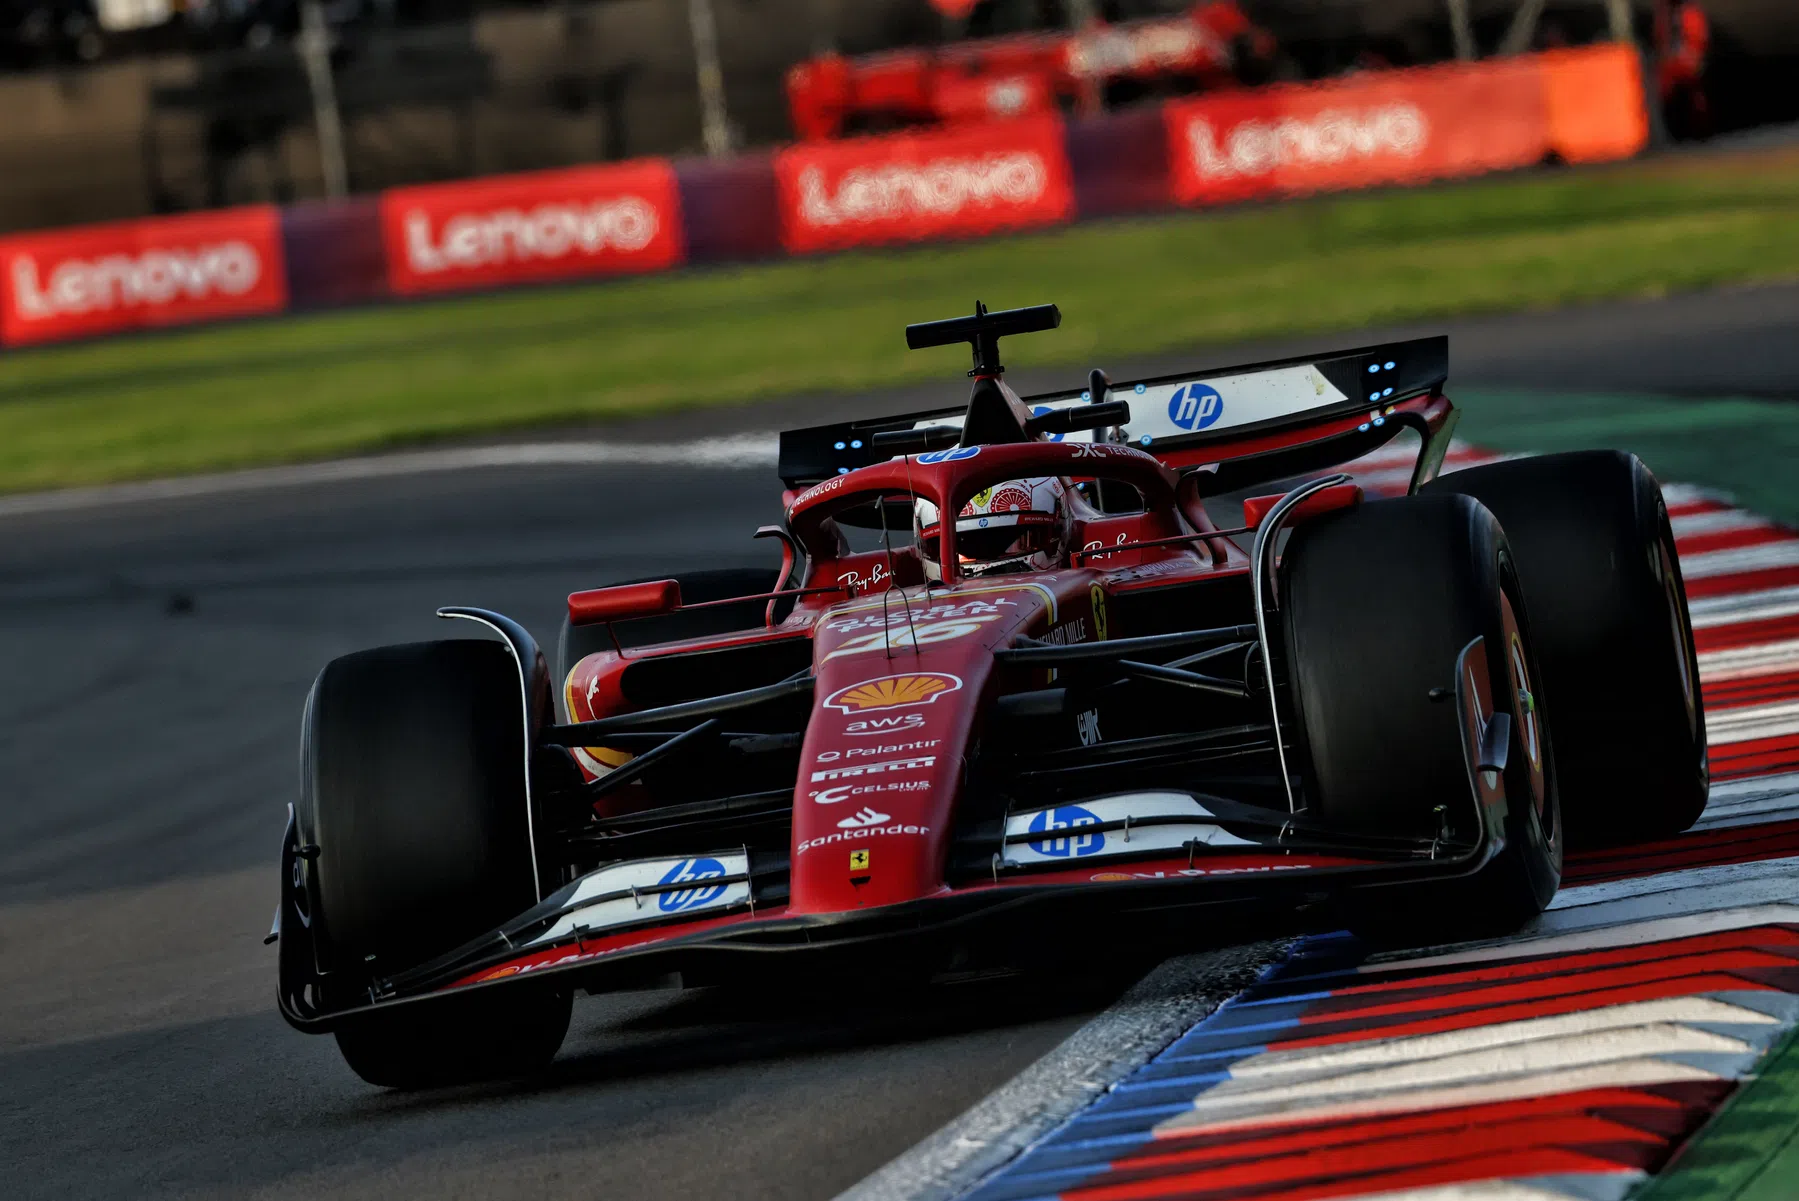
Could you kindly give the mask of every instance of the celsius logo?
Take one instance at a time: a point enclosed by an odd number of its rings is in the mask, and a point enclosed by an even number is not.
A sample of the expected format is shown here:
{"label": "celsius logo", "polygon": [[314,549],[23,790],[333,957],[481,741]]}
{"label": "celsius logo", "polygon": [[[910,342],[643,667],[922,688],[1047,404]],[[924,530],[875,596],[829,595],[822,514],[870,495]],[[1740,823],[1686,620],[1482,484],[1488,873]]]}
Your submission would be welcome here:
{"label": "celsius logo", "polygon": [[720,860],[709,857],[679,860],[660,880],[661,885],[696,883],[701,886],[664,892],[658,896],[658,907],[664,912],[673,913],[709,904],[723,895],[726,888],[724,883],[703,883],[721,879],[728,873]]}
{"label": "celsius logo", "polygon": [[1033,817],[1027,828],[1029,833],[1046,837],[1027,843],[1033,852],[1050,857],[1082,857],[1100,852],[1106,844],[1105,835],[1096,829],[1083,833],[1084,827],[1097,827],[1099,820],[1090,810],[1077,806],[1064,806],[1040,812]]}
{"label": "celsius logo", "polygon": [[1199,383],[1191,383],[1177,388],[1171,397],[1168,406],[1168,416],[1172,423],[1185,430],[1194,431],[1205,429],[1215,423],[1222,414],[1222,398],[1215,388]]}

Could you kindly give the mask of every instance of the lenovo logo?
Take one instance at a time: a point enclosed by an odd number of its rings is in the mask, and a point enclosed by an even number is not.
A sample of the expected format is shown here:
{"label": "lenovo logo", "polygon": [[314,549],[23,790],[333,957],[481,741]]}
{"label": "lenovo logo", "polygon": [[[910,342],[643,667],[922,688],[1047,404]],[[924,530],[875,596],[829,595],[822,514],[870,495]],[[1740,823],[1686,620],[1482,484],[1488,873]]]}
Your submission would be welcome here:
{"label": "lenovo logo", "polygon": [[1407,102],[1360,110],[1326,110],[1313,116],[1241,121],[1220,138],[1208,119],[1195,118],[1188,123],[1187,138],[1193,162],[1202,178],[1262,175],[1282,168],[1332,165],[1389,155],[1413,159],[1423,153],[1429,140],[1429,124],[1422,110]]}
{"label": "lenovo logo", "polygon": [[822,226],[886,221],[913,215],[952,216],[972,207],[1033,204],[1044,195],[1050,172],[1039,154],[1027,151],[972,158],[941,158],[919,165],[899,163],[851,168],[830,189],[820,168],[808,167],[799,175],[800,215],[807,224]]}
{"label": "lenovo logo", "polygon": [[20,320],[34,321],[142,306],[166,306],[188,300],[241,296],[254,290],[263,277],[263,266],[256,249],[244,241],[232,240],[190,249],[154,249],[135,254],[110,254],[88,258],[63,258],[47,268],[35,254],[19,254],[10,261],[13,310]]}
{"label": "lenovo logo", "polygon": [[609,251],[634,253],[650,245],[661,226],[655,206],[638,196],[626,196],[588,203],[544,203],[528,210],[507,207],[484,213],[460,213],[449,216],[435,232],[430,214],[414,210],[405,215],[405,251],[410,270],[423,274],[533,260],[557,260],[573,254],[593,256]]}
{"label": "lenovo logo", "polygon": [[1190,20],[1182,19],[1131,28],[1099,28],[1076,39],[1070,46],[1069,65],[1071,73],[1082,77],[1107,75],[1155,69],[1173,69],[1186,66],[1202,57],[1228,63],[1230,53],[1209,32]]}

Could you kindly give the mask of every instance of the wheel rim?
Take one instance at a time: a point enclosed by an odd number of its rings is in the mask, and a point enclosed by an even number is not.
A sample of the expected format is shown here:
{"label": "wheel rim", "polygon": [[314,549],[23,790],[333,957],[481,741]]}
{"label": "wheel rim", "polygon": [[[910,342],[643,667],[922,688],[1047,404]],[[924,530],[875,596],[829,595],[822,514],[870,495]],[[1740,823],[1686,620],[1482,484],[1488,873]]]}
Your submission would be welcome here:
{"label": "wheel rim", "polygon": [[1507,673],[1511,696],[1511,708],[1521,745],[1525,752],[1532,804],[1541,822],[1547,825],[1547,786],[1544,762],[1544,730],[1520,628],[1510,595],[1502,591],[1502,616]]}

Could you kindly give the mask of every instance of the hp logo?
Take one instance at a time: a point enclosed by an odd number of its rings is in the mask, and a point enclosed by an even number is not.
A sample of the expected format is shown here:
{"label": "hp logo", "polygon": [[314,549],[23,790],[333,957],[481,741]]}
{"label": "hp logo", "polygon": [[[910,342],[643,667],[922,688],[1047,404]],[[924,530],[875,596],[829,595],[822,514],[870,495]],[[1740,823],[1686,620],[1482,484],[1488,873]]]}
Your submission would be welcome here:
{"label": "hp logo", "polygon": [[1098,825],[1099,819],[1090,811],[1078,806],[1065,806],[1040,812],[1033,817],[1027,828],[1029,833],[1045,835],[1044,839],[1027,844],[1034,853],[1050,857],[1082,857],[1100,852],[1106,844],[1105,835],[1096,829],[1086,830]]}
{"label": "hp logo", "polygon": [[1216,389],[1200,383],[1191,383],[1177,388],[1171,397],[1168,407],[1169,420],[1177,427],[1191,431],[1202,430],[1212,425],[1221,417],[1223,408],[1222,398]]}
{"label": "hp logo", "polygon": [[662,878],[660,883],[664,885],[693,882],[700,886],[659,893],[657,901],[660,910],[669,914],[709,904],[724,894],[726,886],[722,884],[707,884],[703,882],[724,877],[727,873],[723,863],[710,857],[680,860]]}

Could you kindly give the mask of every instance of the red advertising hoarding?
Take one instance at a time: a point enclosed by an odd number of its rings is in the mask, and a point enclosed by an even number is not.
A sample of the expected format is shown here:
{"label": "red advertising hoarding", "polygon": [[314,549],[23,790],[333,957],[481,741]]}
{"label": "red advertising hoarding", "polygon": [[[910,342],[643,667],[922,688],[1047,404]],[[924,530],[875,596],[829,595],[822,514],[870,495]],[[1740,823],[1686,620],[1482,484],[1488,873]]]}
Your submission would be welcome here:
{"label": "red advertising hoarding", "polygon": [[451,183],[393,189],[381,194],[380,207],[389,283],[395,293],[410,294],[478,288],[553,279],[660,270],[679,264],[685,253],[676,175],[668,161],[658,159],[502,176]]}
{"label": "red advertising hoarding", "polygon": [[262,206],[17,235],[0,239],[0,343],[18,345],[282,310],[287,300],[278,209]]}
{"label": "red advertising hoarding", "polygon": [[1045,116],[995,122],[952,131],[796,145],[780,151],[774,160],[780,199],[783,244],[790,252],[805,253],[874,244],[972,236],[1066,221],[1074,214],[1074,195],[1060,118]]}
{"label": "red advertising hoarding", "polygon": [[1415,182],[1535,164],[1543,159],[1550,146],[1542,75],[1533,60],[1518,59],[1369,75],[1325,84],[1285,86],[1204,97],[1166,106],[1172,198],[1183,204],[1221,203],[1268,195]]}

